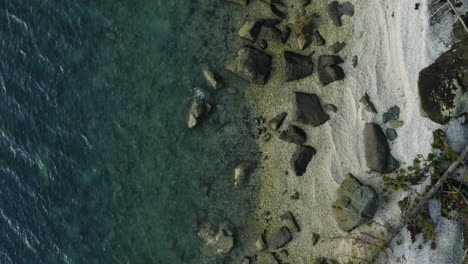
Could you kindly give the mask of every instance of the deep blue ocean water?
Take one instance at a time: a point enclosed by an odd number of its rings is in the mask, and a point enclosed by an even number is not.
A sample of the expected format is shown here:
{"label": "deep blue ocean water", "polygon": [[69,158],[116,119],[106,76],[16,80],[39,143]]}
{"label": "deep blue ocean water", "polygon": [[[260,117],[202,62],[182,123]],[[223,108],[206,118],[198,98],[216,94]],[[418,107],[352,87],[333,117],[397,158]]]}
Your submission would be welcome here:
{"label": "deep blue ocean water", "polygon": [[[205,83],[201,74],[201,64],[209,63],[219,70],[239,43],[231,25],[236,9],[220,0],[186,0],[170,1],[148,0],[0,0],[0,263],[219,263],[227,259],[205,257],[199,250],[200,244],[191,225],[195,218],[213,222],[228,220],[236,227],[241,227],[249,216],[256,200],[249,191],[235,190],[232,185],[233,169],[239,161],[255,159],[257,150],[246,126],[252,119],[248,105],[244,104],[244,84],[220,69],[233,92],[213,92]],[[200,91],[216,101],[217,109],[201,127],[189,131],[185,126],[187,109],[196,91]],[[205,184],[211,188],[206,197],[200,190]]]}

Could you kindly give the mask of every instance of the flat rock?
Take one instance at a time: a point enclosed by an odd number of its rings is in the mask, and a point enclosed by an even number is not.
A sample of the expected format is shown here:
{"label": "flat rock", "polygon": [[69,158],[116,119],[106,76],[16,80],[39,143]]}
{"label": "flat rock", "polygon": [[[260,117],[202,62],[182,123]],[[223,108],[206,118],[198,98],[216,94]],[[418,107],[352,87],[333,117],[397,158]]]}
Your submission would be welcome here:
{"label": "flat rock", "polygon": [[300,128],[296,126],[292,125],[289,125],[287,129],[282,131],[279,136],[280,139],[284,141],[296,144],[302,144],[306,141],[307,137],[305,132]]}
{"label": "flat rock", "polygon": [[424,114],[433,121],[440,124],[446,124],[451,117],[456,117],[468,112],[468,74],[466,74],[466,68],[468,64],[468,40],[460,43],[456,44],[454,48],[444,53],[431,65],[421,71],[419,75],[418,85],[421,107]]}
{"label": "flat rock", "polygon": [[288,114],[287,112],[283,112],[277,115],[277,116],[273,118],[268,122],[268,126],[271,130],[276,131],[281,127],[284,121]]}
{"label": "flat rock", "polygon": [[271,61],[271,56],[261,51],[257,50],[250,46],[244,46],[238,51],[237,56],[234,60],[226,65],[227,69],[240,77],[252,83],[263,85],[266,83],[270,73]]}
{"label": "flat rock", "polygon": [[319,57],[318,62],[318,71],[319,79],[322,85],[327,85],[335,81],[343,80],[345,76],[343,69],[337,65],[344,62],[339,56],[333,55],[324,55]]}
{"label": "flat rock", "polygon": [[346,232],[350,231],[361,224],[364,220],[372,218],[378,207],[378,196],[374,189],[370,186],[364,185],[351,174],[348,174],[343,182],[337,190],[337,199],[332,205],[332,216],[340,229]]}
{"label": "flat rock", "polygon": [[255,42],[259,34],[261,29],[262,23],[261,21],[247,21],[243,25],[238,32],[238,36],[242,38],[250,41]]}
{"label": "flat rock", "polygon": [[329,120],[329,115],[325,113],[323,109],[318,96],[314,94],[311,94],[299,92],[295,92],[295,107],[294,120],[300,123],[304,124],[308,124],[314,126],[314,127],[319,126]]}
{"label": "flat rock", "polygon": [[381,128],[378,124],[373,123],[369,123],[365,125],[364,134],[364,146],[366,163],[369,168],[374,171],[382,173],[388,173],[393,171],[398,168],[399,164],[397,160],[392,156],[390,152],[390,148],[388,144],[387,139]]}
{"label": "flat rock", "polygon": [[284,77],[285,81],[292,81],[304,78],[312,74],[313,72],[313,64],[311,56],[307,56],[287,51],[283,52],[284,70]]}
{"label": "flat rock", "polygon": [[306,171],[307,167],[310,162],[312,158],[316,153],[316,151],[313,147],[307,146],[298,146],[296,150],[293,154],[290,161],[292,169],[296,175],[297,176],[302,176]]}
{"label": "flat rock", "polygon": [[270,239],[269,237],[268,245],[269,247],[274,249],[278,249],[283,247],[293,239],[289,230],[286,226],[283,226],[271,234]]}
{"label": "flat rock", "polygon": [[200,124],[203,120],[205,120],[212,108],[212,106],[206,99],[195,98],[189,110],[188,119],[187,124],[188,128],[193,128]]}

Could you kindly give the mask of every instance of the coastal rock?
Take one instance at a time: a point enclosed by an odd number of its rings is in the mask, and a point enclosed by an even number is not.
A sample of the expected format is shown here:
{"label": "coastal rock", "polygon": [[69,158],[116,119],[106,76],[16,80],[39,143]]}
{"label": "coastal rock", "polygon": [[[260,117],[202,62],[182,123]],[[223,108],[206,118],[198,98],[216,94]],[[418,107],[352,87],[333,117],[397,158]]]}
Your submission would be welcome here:
{"label": "coastal rock", "polygon": [[440,124],[446,124],[451,117],[458,116],[468,112],[468,74],[466,74],[466,65],[468,65],[468,40],[460,43],[456,44],[454,48],[444,53],[431,65],[421,71],[419,75],[418,84],[421,107],[424,113],[433,121]]}
{"label": "coastal rock", "polygon": [[271,130],[276,131],[281,127],[284,121],[288,114],[287,112],[283,112],[277,115],[277,116],[273,118],[268,122],[268,126]]}
{"label": "coastal rock", "polygon": [[293,32],[294,32],[299,36],[307,36],[307,35],[311,36],[315,31],[318,27],[310,16],[305,15],[300,17],[293,23],[292,28]]}
{"label": "coastal rock", "polygon": [[224,0],[227,2],[233,3],[243,6],[247,6],[249,2],[249,0]]}
{"label": "coastal rock", "polygon": [[250,166],[246,163],[241,163],[235,168],[234,173],[234,184],[237,188],[241,187],[245,184],[248,179],[250,175]]}
{"label": "coastal rock", "polygon": [[314,127],[319,126],[329,120],[329,115],[325,113],[321,105],[318,95],[299,92],[295,92],[295,110],[294,119],[298,122],[304,124],[308,124],[314,126]]}
{"label": "coastal rock", "polygon": [[307,137],[305,132],[300,128],[296,126],[292,125],[289,125],[287,129],[282,131],[279,136],[280,139],[284,141],[296,144],[303,144],[306,140]]}
{"label": "coastal rock", "polygon": [[341,4],[337,1],[332,1],[328,6],[328,12],[334,24],[334,25],[339,27],[342,26],[342,21],[341,17],[344,15],[353,16],[354,14],[354,7],[350,2],[346,2],[342,4]]}
{"label": "coastal rock", "polygon": [[311,244],[314,246],[318,243],[320,239],[320,235],[314,232],[312,235],[311,240]]}
{"label": "coastal rock", "polygon": [[313,147],[307,146],[298,146],[296,150],[292,156],[290,161],[292,169],[296,175],[297,176],[302,176],[306,171],[307,167],[310,162],[312,158],[316,153],[316,151]]}
{"label": "coastal rock", "polygon": [[332,104],[326,104],[325,103],[324,108],[327,112],[332,112],[336,113],[338,110],[337,106],[336,106]]}
{"label": "coastal rock", "polygon": [[280,217],[287,227],[294,232],[300,232],[301,229],[300,228],[298,224],[296,219],[292,213],[292,212],[289,211],[285,213]]}
{"label": "coastal rock", "polygon": [[328,259],[321,257],[316,259],[310,264],[338,264],[338,262],[332,259]]}
{"label": "coastal rock", "polygon": [[313,64],[311,56],[306,56],[299,54],[287,51],[283,52],[284,68],[284,77],[285,81],[292,81],[304,78],[312,74],[313,72]]}
{"label": "coastal rock", "polygon": [[361,224],[366,219],[372,219],[373,216],[378,206],[378,196],[374,189],[370,186],[364,185],[351,174],[348,174],[340,186],[337,191],[337,199],[332,205],[332,216],[340,229],[346,232],[350,231]]}
{"label": "coastal rock", "polygon": [[255,247],[258,252],[263,251],[267,248],[267,247],[264,240],[263,236],[260,236],[255,243]]}
{"label": "coastal rock", "polygon": [[378,124],[373,123],[369,123],[365,125],[364,134],[364,146],[366,163],[369,168],[374,171],[382,173],[388,173],[393,171],[398,168],[399,165],[397,160],[392,156],[390,152],[390,148],[388,144],[387,139],[381,128]]}
{"label": "coastal rock", "polygon": [[233,232],[225,225],[220,225],[219,227],[209,223],[204,223],[199,226],[197,233],[198,237],[202,240],[207,247],[211,248],[216,251],[216,253],[225,255],[229,253],[234,246],[234,241]]}
{"label": "coastal rock", "polygon": [[404,123],[403,121],[394,120],[389,122],[388,122],[387,126],[390,128],[395,129],[402,127]]}
{"label": "coastal rock", "polygon": [[312,36],[312,42],[311,40],[312,45],[317,46],[322,46],[326,44],[326,42],[324,38],[322,36],[318,30],[314,32]]}
{"label": "coastal rock", "polygon": [[387,128],[386,130],[386,134],[387,138],[391,141],[395,140],[397,138],[397,134],[396,130],[391,128]]}
{"label": "coastal rock", "polygon": [[223,85],[221,77],[215,73],[210,65],[204,65],[202,68],[203,73],[206,80],[211,87],[216,90],[223,88]]}
{"label": "coastal rock", "polygon": [[243,25],[238,32],[238,36],[242,38],[250,41],[255,42],[260,32],[262,24],[260,21],[247,21]]}
{"label": "coastal rock", "polygon": [[250,82],[257,84],[264,85],[266,82],[270,73],[271,60],[271,56],[263,52],[257,50],[250,46],[245,46],[238,51],[237,56],[234,60],[226,65],[226,68],[235,74],[244,79]]}
{"label": "coastal rock", "polygon": [[212,105],[207,101],[206,100],[197,98],[193,102],[189,110],[189,114],[187,123],[188,127],[189,128],[193,128],[201,123],[208,115],[212,108]]}
{"label": "coastal rock", "polygon": [[268,245],[269,247],[274,249],[278,249],[283,247],[293,239],[289,230],[286,226],[283,226],[271,234],[271,235],[268,241]]}
{"label": "coastal rock", "polygon": [[267,41],[272,41],[281,43],[285,43],[286,42],[288,37],[289,37],[290,31],[289,27],[286,27],[283,31],[279,30],[276,26],[270,25],[272,26],[264,25],[261,30],[260,33],[260,38]]}
{"label": "coastal rock", "polygon": [[382,115],[384,124],[389,122],[391,121],[395,121],[399,119],[400,112],[400,108],[396,105],[392,107],[386,112]]}
{"label": "coastal rock", "polygon": [[311,43],[311,38],[307,36],[303,35],[301,35],[296,38],[299,50],[303,50],[308,47]]}
{"label": "coastal rock", "polygon": [[367,111],[373,113],[377,113],[375,106],[371,100],[368,94],[366,92],[365,94],[359,101],[364,104],[366,112]]}
{"label": "coastal rock", "polygon": [[329,51],[334,54],[335,54],[341,51],[346,45],[346,43],[342,42],[336,42],[331,46],[329,47]]}
{"label": "coastal rock", "polygon": [[358,64],[358,59],[357,55],[354,55],[352,58],[352,64],[354,68],[356,68]]}
{"label": "coastal rock", "polygon": [[[458,39],[463,41],[468,40],[468,35],[459,19],[457,20],[455,24],[453,26],[453,35]],[[461,16],[465,24],[468,25],[468,13],[465,13],[467,14]]]}
{"label": "coastal rock", "polygon": [[345,76],[343,69],[337,65],[344,62],[339,56],[333,55],[324,55],[319,57],[318,62],[318,73],[320,82],[325,86],[335,81],[343,80]]}

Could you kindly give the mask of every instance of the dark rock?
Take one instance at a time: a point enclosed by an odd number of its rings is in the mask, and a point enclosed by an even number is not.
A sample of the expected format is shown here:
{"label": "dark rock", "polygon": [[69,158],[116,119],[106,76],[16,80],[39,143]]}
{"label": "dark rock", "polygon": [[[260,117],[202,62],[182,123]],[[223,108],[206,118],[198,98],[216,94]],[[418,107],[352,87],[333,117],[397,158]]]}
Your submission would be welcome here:
{"label": "dark rock", "polygon": [[446,124],[451,117],[456,117],[468,112],[468,98],[467,94],[468,88],[468,74],[466,74],[466,68],[468,64],[468,40],[455,45],[455,47],[440,56],[435,63],[422,70],[419,75],[418,85],[420,98],[421,107],[423,111],[431,120],[440,124]]}
{"label": "dark rock", "polygon": [[[463,41],[468,40],[468,34],[459,19],[453,26],[453,35],[458,39]],[[465,24],[468,25],[468,13],[465,13],[467,14],[461,16]]]}
{"label": "dark rock", "polygon": [[266,49],[268,46],[268,42],[266,40],[262,39],[261,41],[260,39],[259,46],[261,49]]}
{"label": "dark rock", "polygon": [[299,36],[310,36],[315,32],[318,27],[311,17],[306,15],[300,17],[294,22],[292,26],[292,30]]}
{"label": "dark rock", "polygon": [[320,235],[316,233],[313,233],[312,237],[312,241],[311,241],[313,246],[315,246],[318,242],[320,239]]}
{"label": "dark rock", "polygon": [[326,42],[324,38],[322,36],[318,30],[314,32],[312,36],[312,42],[311,40],[312,45],[317,46],[322,46],[326,44]]}
{"label": "dark rock", "polygon": [[341,51],[346,45],[346,43],[342,42],[335,42],[331,47],[330,45],[329,51],[333,53],[334,54],[335,54]]}
{"label": "dark rock", "polygon": [[324,55],[319,57],[318,62],[318,73],[320,82],[325,86],[335,81],[339,80],[343,80],[345,76],[343,69],[340,66],[336,65],[344,62],[339,56],[333,55]]}
{"label": "dark rock", "polygon": [[299,92],[295,92],[295,113],[294,119],[298,122],[311,125],[315,127],[321,125],[329,120],[329,115],[325,113],[321,105],[318,95]]}
{"label": "dark rock", "polygon": [[358,65],[358,59],[357,55],[354,55],[352,59],[352,64],[354,68]]}
{"label": "dark rock", "polygon": [[306,140],[307,137],[305,132],[300,128],[296,126],[292,125],[291,124],[288,128],[280,133],[279,138],[284,141],[297,144],[303,144]]}
{"label": "dark rock", "polygon": [[397,134],[396,130],[391,128],[387,128],[386,130],[386,134],[387,138],[391,141],[395,140],[397,138]]}
{"label": "dark rock", "polygon": [[276,26],[263,26],[260,32],[260,38],[265,40],[268,41],[272,41],[281,43],[285,43],[286,42],[288,37],[289,37],[290,30],[288,27],[284,29],[284,31],[279,30]]}
{"label": "dark rock", "polygon": [[346,2],[342,4],[341,4],[337,1],[332,1],[328,6],[328,10],[330,17],[335,25],[336,26],[342,26],[342,21],[341,17],[344,15],[353,16],[354,14],[354,7],[350,2]]}
{"label": "dark rock", "polygon": [[309,4],[310,6],[311,0],[299,0],[299,4],[303,7],[307,7]]}
{"label": "dark rock", "polygon": [[301,35],[296,38],[297,40],[298,48],[301,50],[303,50],[308,47],[311,43],[312,42],[311,37],[303,35]]}
{"label": "dark rock", "polygon": [[226,65],[227,69],[244,79],[253,83],[264,85],[266,82],[270,73],[271,61],[271,56],[263,52],[257,50],[250,46],[245,46],[238,51],[237,56],[234,60]]}
{"label": "dark rock", "polygon": [[288,228],[294,232],[300,232],[301,230],[298,224],[296,219],[292,213],[292,212],[289,211],[280,216],[281,220],[285,223]]}
{"label": "dark rock", "polygon": [[365,125],[364,134],[364,145],[366,164],[371,170],[376,171],[382,173],[388,173],[393,171],[398,168],[399,165],[397,160],[391,155],[390,150],[387,139],[380,126],[374,123],[369,123]]}
{"label": "dark rock", "polygon": [[366,92],[365,94],[360,100],[360,102],[364,104],[365,106],[366,111],[374,113],[377,113],[377,111],[368,94]]}
{"label": "dark rock", "polygon": [[250,0],[226,0],[224,1],[229,2],[244,6],[248,5],[249,1]]}
{"label": "dark rock", "polygon": [[306,171],[307,167],[310,162],[312,158],[316,153],[316,151],[313,147],[305,146],[298,146],[296,150],[292,156],[290,161],[292,169],[295,172],[296,176],[302,176]]}
{"label": "dark rock", "polygon": [[299,54],[287,51],[283,52],[284,68],[284,75],[285,81],[292,81],[304,78],[312,74],[313,72],[313,64],[311,56],[306,56]]}
{"label": "dark rock", "polygon": [[292,240],[292,238],[291,234],[289,230],[286,226],[284,226],[272,233],[268,242],[269,247],[274,249],[278,249],[284,246]]}
{"label": "dark rock", "polygon": [[269,6],[272,13],[279,18],[284,19],[287,17],[285,12],[284,7],[283,5],[271,3]]}
{"label": "dark rock", "polygon": [[288,114],[286,113],[288,112],[282,112],[275,117],[271,119],[268,123],[269,128],[274,131],[276,131],[280,128]]}
{"label": "dark rock", "polygon": [[255,42],[260,32],[262,26],[262,22],[260,21],[247,21],[240,29],[238,33],[238,36],[242,38],[250,41]]}
{"label": "dark rock", "polygon": [[193,101],[193,102],[189,110],[189,115],[187,123],[188,128],[193,128],[201,123],[208,115],[212,108],[212,106],[207,100],[198,98]]}
{"label": "dark rock", "polygon": [[388,111],[383,114],[383,123],[387,123],[391,121],[394,121],[399,119],[400,112],[400,108],[399,107],[395,105],[396,106],[391,107]]}
{"label": "dark rock", "polygon": [[292,200],[299,200],[300,196],[301,195],[297,192],[295,192],[291,197]]}
{"label": "dark rock", "polygon": [[352,175],[349,173],[337,191],[337,199],[332,205],[332,216],[340,229],[346,232],[350,231],[361,224],[365,220],[372,219],[378,207],[378,196],[374,189],[370,186],[364,185]]}
{"label": "dark rock", "polygon": [[253,262],[252,257],[248,256],[245,256],[241,262],[241,264],[252,264]]}

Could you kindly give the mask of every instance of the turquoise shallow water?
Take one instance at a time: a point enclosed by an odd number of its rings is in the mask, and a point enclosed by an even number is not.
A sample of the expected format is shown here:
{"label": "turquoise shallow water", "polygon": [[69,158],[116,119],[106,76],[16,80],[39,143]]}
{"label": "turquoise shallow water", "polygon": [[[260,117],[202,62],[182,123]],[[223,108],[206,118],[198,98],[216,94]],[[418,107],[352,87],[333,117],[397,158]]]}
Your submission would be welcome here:
{"label": "turquoise shallow water", "polygon": [[[255,161],[258,152],[248,129],[253,117],[244,101],[244,84],[221,70],[232,91],[215,92],[209,89],[202,78],[200,68],[203,63],[209,63],[219,69],[240,43],[232,33],[236,8],[217,0],[179,1],[109,1],[7,0],[0,3],[0,263],[212,263],[229,262],[232,258],[207,258],[199,251],[200,244],[191,225],[195,218],[210,222],[229,221],[239,230],[243,229],[255,204],[255,196],[253,191],[233,189],[233,167],[240,161]],[[186,112],[196,91],[201,91],[217,103],[216,110],[200,128],[189,130],[185,128]],[[205,184],[211,188],[206,197],[200,190]],[[242,241],[241,234],[235,240]]]}

